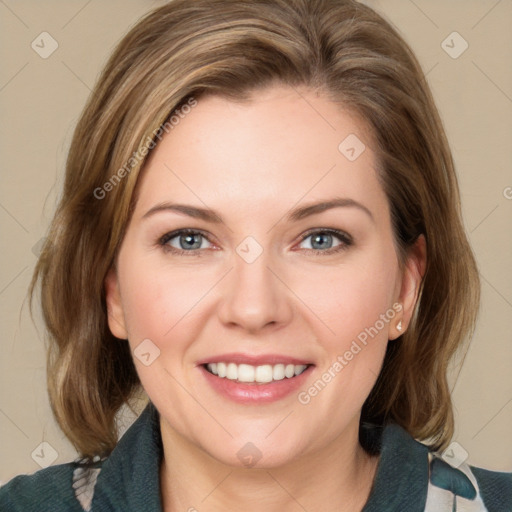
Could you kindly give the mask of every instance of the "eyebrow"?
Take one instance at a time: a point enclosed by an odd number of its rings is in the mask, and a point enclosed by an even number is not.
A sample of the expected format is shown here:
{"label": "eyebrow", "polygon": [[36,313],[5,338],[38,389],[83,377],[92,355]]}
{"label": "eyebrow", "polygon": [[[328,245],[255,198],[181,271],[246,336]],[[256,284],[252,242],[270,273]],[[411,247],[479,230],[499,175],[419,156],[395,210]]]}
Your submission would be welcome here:
{"label": "eyebrow", "polygon": [[[330,209],[340,207],[349,207],[356,208],[368,215],[372,222],[375,222],[372,212],[364,205],[350,198],[345,198],[337,197],[329,200],[313,203],[294,209],[286,215],[287,222],[295,222]],[[143,215],[143,219],[147,218],[159,212],[172,211],[179,213],[208,222],[217,224],[224,223],[223,219],[218,213],[211,209],[176,203],[163,202],[156,205],[149,210]]]}

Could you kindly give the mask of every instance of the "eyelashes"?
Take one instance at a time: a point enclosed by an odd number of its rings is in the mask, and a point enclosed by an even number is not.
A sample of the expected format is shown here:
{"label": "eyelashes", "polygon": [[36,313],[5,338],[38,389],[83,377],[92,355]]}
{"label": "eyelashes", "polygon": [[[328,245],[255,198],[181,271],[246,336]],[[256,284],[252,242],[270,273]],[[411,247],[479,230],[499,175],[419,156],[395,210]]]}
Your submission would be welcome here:
{"label": "eyelashes", "polygon": [[[301,239],[300,244],[311,237],[315,244],[322,240],[327,234],[328,239],[337,238],[341,243],[327,249],[316,249],[312,247],[305,250],[314,255],[328,255],[341,252],[346,250],[353,245],[352,237],[346,233],[342,231],[334,229],[318,229],[316,228],[309,231],[304,234]],[[310,243],[311,247],[312,243]]]}
{"label": "eyelashes", "polygon": [[[201,248],[195,247],[191,250],[187,250],[174,247],[168,243],[175,238],[186,237],[186,241],[192,245],[197,245],[197,239],[200,238],[208,239],[207,235],[200,230],[188,229],[181,229],[166,234],[161,237],[158,242],[161,247],[167,252],[189,256],[197,256],[201,255]],[[201,244],[202,246],[202,241],[200,239]]]}
{"label": "eyelashes", "polygon": [[[173,231],[165,234],[158,239],[157,243],[165,252],[178,255],[191,256],[203,256],[206,249],[202,244],[205,240],[211,243],[206,233],[201,230],[188,228]],[[301,249],[310,254],[321,256],[324,255],[330,255],[344,251],[353,245],[353,240],[350,235],[340,230],[329,228],[315,228],[304,233],[298,245],[311,238],[310,248]],[[325,240],[330,241],[334,239],[339,239],[340,243],[326,249],[315,247],[312,245],[322,244]],[[169,243],[176,238],[180,247],[175,247]],[[182,243],[188,249],[181,248]]]}

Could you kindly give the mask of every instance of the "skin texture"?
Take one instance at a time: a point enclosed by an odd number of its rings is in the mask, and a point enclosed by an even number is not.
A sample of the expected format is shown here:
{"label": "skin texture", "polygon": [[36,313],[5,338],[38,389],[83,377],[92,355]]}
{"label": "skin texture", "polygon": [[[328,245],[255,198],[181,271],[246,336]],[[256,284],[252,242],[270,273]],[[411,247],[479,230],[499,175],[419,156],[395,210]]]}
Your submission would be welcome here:
{"label": "skin texture", "polygon": [[[313,90],[274,86],[256,92],[249,103],[238,103],[214,96],[200,98],[196,107],[154,148],[140,179],[136,206],[117,260],[105,281],[110,327],[115,336],[129,341],[132,351],[147,338],[161,353],[148,367],[134,359],[143,386],[160,413],[164,455],[161,471],[161,494],[165,511],[187,510],[192,506],[202,511],[241,510],[253,511],[360,510],[368,498],[378,459],[369,457],[357,442],[361,408],[379,374],[388,341],[400,335],[395,325],[401,320],[404,333],[411,318],[425,264],[425,242],[421,236],[401,273],[394,245],[388,202],[375,172],[375,158],[365,124]],[[282,354],[312,361],[315,366],[302,390],[307,390],[348,349],[360,333],[399,302],[403,307],[306,406],[299,402],[296,393],[270,404],[236,404],[211,389],[197,366],[198,360],[224,353]],[[193,254],[173,254],[158,242],[164,234],[183,228],[199,229],[207,235]],[[357,207],[338,207],[292,222],[285,217],[293,208],[336,197],[350,198],[367,207],[373,218]],[[166,209],[142,218],[151,208],[167,201],[214,209],[225,222],[215,224]],[[337,253],[325,254],[326,249],[345,245],[335,236],[313,247],[315,236],[303,237],[312,228],[337,229],[349,234],[353,242]],[[367,147],[355,161],[349,161],[337,148],[349,134],[355,134]],[[248,235],[254,238],[264,252],[250,264],[235,251]],[[253,468],[245,468],[236,453],[250,441],[263,455]],[[166,243],[183,249],[178,236]]]}

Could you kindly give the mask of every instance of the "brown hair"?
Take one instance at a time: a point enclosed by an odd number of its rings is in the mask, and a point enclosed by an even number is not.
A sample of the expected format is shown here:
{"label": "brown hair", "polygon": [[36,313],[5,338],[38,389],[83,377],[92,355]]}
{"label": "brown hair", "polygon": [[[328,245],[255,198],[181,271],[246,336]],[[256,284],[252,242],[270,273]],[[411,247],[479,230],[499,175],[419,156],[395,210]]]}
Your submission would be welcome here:
{"label": "brown hair", "polygon": [[148,146],[154,146],[158,132],[175,110],[205,94],[216,94],[235,100],[248,99],[249,93],[273,83],[314,88],[360,116],[370,127],[379,165],[379,176],[390,204],[396,246],[400,261],[421,233],[427,240],[427,265],[411,325],[402,336],[388,345],[383,369],[362,410],[362,421],[397,422],[413,436],[430,442],[433,449],[445,448],[453,435],[453,414],[447,378],[448,364],[475,328],[480,289],[475,261],[463,228],[458,186],[450,149],[428,85],[412,51],[391,25],[373,10],[353,0],[193,0],[174,0],[146,15],[120,42],[98,80],[75,130],[67,162],[63,194],[33,277],[30,294],[40,281],[43,312],[49,338],[48,363],[48,387],[52,409],[60,426],[82,456],[107,455],[117,443],[116,412],[141,389],[128,344],[113,337],[108,328],[103,279],[113,264],[133,207],[135,188]]}

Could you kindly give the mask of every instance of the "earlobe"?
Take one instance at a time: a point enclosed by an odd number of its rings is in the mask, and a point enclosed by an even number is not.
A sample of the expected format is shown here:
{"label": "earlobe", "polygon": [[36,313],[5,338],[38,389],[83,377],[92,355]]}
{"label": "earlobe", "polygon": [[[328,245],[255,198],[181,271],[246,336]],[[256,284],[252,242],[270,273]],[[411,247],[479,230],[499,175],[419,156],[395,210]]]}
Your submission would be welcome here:
{"label": "earlobe", "polygon": [[122,339],[127,339],[128,337],[126,329],[123,310],[121,300],[118,277],[115,269],[113,266],[107,274],[104,281],[105,293],[108,318],[108,323],[110,330],[115,337]]}
{"label": "earlobe", "polygon": [[419,291],[424,274],[425,274],[427,257],[426,240],[422,233],[413,245],[409,250],[402,277],[400,293],[398,300],[402,307],[401,314],[396,320],[395,327],[391,329],[390,335],[390,339],[395,339],[405,332],[411,320],[418,298]]}

